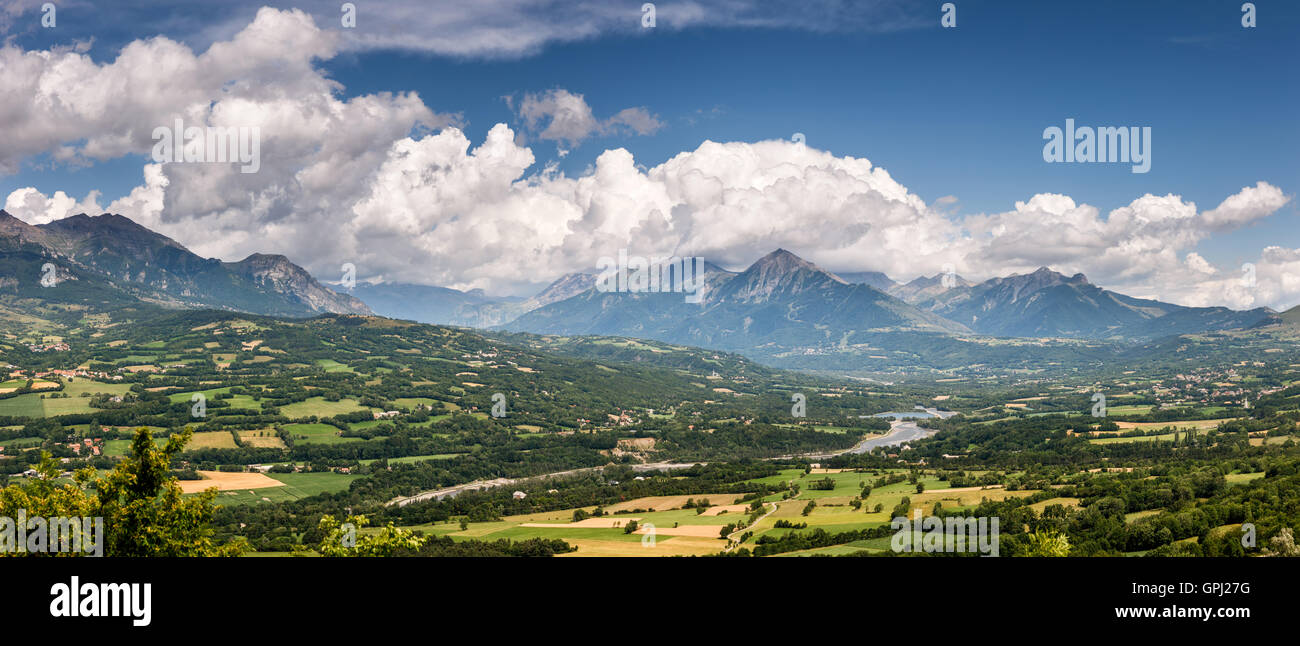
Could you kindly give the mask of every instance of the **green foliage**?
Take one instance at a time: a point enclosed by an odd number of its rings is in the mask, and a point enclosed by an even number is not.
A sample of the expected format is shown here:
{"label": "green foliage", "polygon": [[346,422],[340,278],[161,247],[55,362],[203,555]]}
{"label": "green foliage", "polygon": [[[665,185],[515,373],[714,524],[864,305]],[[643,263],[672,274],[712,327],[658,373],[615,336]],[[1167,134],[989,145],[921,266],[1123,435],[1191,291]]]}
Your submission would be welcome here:
{"label": "green foliage", "polygon": [[19,509],[26,509],[28,515],[102,517],[104,521],[104,555],[123,557],[154,556],[237,556],[245,549],[245,541],[237,539],[221,544],[214,540],[210,524],[213,517],[215,490],[185,498],[170,469],[170,460],[192,436],[189,429],[173,435],[162,449],[156,446],[149,431],[141,427],[135,432],[130,455],[104,477],[96,478],[93,468],[77,471],[73,483],[55,483],[59,470],[56,462],[47,453],[43,458],[36,478],[24,485],[12,484],[0,491],[0,514],[9,515]]}
{"label": "green foliage", "polygon": [[1027,536],[1026,546],[1020,555],[1031,557],[1064,557],[1068,556],[1071,548],[1068,538],[1065,534],[1040,530]]}
{"label": "green foliage", "polygon": [[323,556],[342,557],[384,557],[397,555],[400,551],[418,551],[423,545],[426,538],[413,532],[396,527],[390,523],[374,534],[358,534],[356,530],[367,525],[368,521],[365,516],[349,516],[344,524],[330,515],[324,515],[319,520],[318,527],[323,536],[315,550]]}

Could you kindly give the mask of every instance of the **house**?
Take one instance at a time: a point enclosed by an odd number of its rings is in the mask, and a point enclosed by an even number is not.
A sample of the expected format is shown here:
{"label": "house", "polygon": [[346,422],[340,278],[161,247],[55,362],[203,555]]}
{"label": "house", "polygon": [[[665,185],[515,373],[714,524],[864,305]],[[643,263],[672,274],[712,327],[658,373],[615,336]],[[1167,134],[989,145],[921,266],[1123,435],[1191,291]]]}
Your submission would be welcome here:
{"label": "house", "polygon": [[373,419],[382,419],[395,417],[399,415],[399,411],[386,411],[382,412],[373,412]]}
{"label": "house", "polygon": [[517,500],[521,500],[526,497],[526,493],[521,491],[514,491],[512,495],[513,499]]}

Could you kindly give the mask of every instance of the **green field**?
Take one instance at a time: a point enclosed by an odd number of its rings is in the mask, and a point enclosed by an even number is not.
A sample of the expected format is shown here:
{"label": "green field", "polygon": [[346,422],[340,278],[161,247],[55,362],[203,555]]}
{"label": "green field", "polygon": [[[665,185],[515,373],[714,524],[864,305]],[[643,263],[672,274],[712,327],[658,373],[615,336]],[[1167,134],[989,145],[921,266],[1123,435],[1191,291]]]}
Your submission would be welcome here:
{"label": "green field", "polygon": [[[95,410],[89,406],[90,397],[83,397],[82,394],[92,395],[102,393],[113,395],[123,395],[130,391],[130,384],[109,384],[79,379],[66,383],[63,390],[58,392],[68,396],[55,398],[49,396],[57,391],[30,393],[0,400],[0,416],[51,417],[60,415],[91,412]],[[26,380],[19,382],[5,382],[7,384],[25,385]]]}
{"label": "green field", "polygon": [[[122,457],[128,454],[131,449],[132,440],[120,439],[114,439],[112,440],[105,440],[104,444],[103,453],[105,456],[116,457]],[[168,439],[155,437],[153,441],[155,445],[160,448],[166,445]]]}
{"label": "green field", "polygon": [[[203,394],[207,400],[208,411],[209,415],[219,414],[220,410],[213,407],[217,395],[224,395],[230,391],[229,386],[198,391],[189,391],[169,394],[168,399],[173,403],[190,403],[193,396],[196,392]],[[234,409],[248,409],[260,411],[262,407],[261,402],[253,399],[251,395],[241,394],[229,396],[221,400]]]}
{"label": "green field", "polygon": [[267,502],[281,502],[310,497],[321,493],[343,491],[347,490],[352,481],[362,476],[329,472],[316,473],[265,474],[286,484],[282,487],[269,487],[250,490],[236,490],[219,492],[216,499],[216,504],[229,505],[257,504]]}
{"label": "green field", "polygon": [[30,393],[0,400],[0,416],[29,417],[44,417],[43,401],[38,393]]}
{"label": "green field", "polygon": [[331,359],[320,359],[315,361],[315,365],[324,369],[326,373],[333,372],[353,372],[353,369],[347,365]]}
{"label": "green field", "polygon": [[313,416],[323,418],[369,409],[360,405],[355,399],[345,398],[335,402],[328,401],[324,398],[319,396],[281,407],[281,413],[292,419]]}
{"label": "green field", "polygon": [[310,423],[306,424],[287,424],[282,427],[288,431],[295,443],[307,443],[330,444],[365,441],[361,438],[351,437],[338,437],[339,429],[329,424],[317,423]]}

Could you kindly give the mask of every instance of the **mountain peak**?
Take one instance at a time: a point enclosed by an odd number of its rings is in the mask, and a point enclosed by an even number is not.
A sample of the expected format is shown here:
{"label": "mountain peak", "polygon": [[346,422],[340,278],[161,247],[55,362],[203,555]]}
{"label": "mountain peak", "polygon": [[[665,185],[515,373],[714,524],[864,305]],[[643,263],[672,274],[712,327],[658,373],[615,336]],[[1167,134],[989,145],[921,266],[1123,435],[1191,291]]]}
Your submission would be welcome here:
{"label": "mountain peak", "polygon": [[268,267],[287,265],[297,266],[292,263],[286,256],[279,254],[252,253],[248,256],[239,262],[239,264],[246,264]]}
{"label": "mountain peak", "polygon": [[1016,274],[1003,278],[996,278],[989,282],[1012,286],[1019,290],[1035,291],[1053,286],[1066,285],[1077,287],[1087,287],[1091,285],[1084,274],[1078,273],[1072,276],[1068,276],[1044,266],[1030,273],[1022,274]]}
{"label": "mountain peak", "polygon": [[814,264],[783,248],[778,248],[758,260],[745,271],[750,272],[756,270],[763,273],[787,274],[802,269],[826,273]]}

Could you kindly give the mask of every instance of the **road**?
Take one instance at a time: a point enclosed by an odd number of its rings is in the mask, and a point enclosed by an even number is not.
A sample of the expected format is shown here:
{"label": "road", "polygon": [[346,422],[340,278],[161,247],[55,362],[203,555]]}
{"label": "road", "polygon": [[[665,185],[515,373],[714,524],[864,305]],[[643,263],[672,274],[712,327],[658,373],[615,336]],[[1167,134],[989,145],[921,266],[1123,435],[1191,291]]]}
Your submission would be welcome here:
{"label": "road", "polygon": [[[404,506],[413,502],[442,499],[456,496],[467,491],[474,491],[509,486],[527,481],[572,476],[604,469],[604,466],[568,470],[524,478],[513,479],[509,478],[498,478],[487,480],[480,480],[435,490],[424,491],[411,496],[399,497],[387,502],[384,506]],[[698,464],[704,465],[708,463],[682,463],[661,462],[657,463],[630,465],[634,472],[658,470],[672,470],[689,468]]]}

